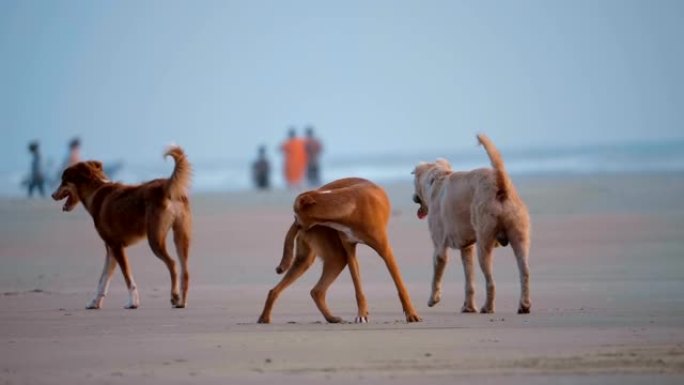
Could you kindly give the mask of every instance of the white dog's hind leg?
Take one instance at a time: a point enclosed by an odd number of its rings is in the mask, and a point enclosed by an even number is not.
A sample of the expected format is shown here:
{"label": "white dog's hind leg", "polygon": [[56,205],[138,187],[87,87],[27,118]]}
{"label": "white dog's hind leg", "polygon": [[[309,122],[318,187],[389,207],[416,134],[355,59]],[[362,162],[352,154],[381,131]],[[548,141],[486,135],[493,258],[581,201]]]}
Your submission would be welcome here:
{"label": "white dog's hind leg", "polygon": [[477,244],[479,264],[484,275],[486,283],[486,300],[485,304],[481,309],[480,313],[494,313],[495,284],[494,282],[492,268],[492,252],[494,245],[493,240],[488,239],[478,240]]}
{"label": "white dog's hind leg", "polygon": [[109,248],[107,251],[104,267],[98,283],[97,293],[93,299],[89,303],[86,307],[86,309],[100,309],[102,305],[103,300],[107,293],[108,289],[114,270],[116,266],[116,262],[114,258],[110,255]]}
{"label": "white dog's hind leg", "polygon": [[431,307],[440,302],[441,298],[442,283],[442,279],[445,268],[448,261],[448,256],[446,247],[436,247],[434,253],[433,258],[434,274],[433,272],[432,290],[431,295],[428,302],[428,306]]}
{"label": "white dog's hind leg", "polygon": [[474,281],[474,245],[461,248],[461,256],[464,270],[465,280],[465,297],[463,306],[461,310],[462,313],[472,313],[476,312],[476,307],[474,297],[475,292]]}
{"label": "white dog's hind leg", "polygon": [[525,241],[517,241],[511,244],[517,261],[519,271],[521,290],[520,305],[519,303],[518,313],[521,314],[530,313],[531,305],[529,289],[529,273],[528,258],[529,242]]}

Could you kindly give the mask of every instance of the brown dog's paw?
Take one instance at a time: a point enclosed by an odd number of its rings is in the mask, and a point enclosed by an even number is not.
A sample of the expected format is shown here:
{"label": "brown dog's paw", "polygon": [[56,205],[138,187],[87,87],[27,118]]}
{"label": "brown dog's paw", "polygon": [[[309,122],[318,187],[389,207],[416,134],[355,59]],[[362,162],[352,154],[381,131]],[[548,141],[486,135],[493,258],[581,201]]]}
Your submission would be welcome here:
{"label": "brown dog's paw", "polygon": [[262,324],[269,324],[270,322],[270,317],[268,317],[261,315],[263,316],[260,316],[257,322],[257,323]]}
{"label": "brown dog's paw", "polygon": [[406,321],[409,323],[418,322],[422,322],[422,319],[418,314],[414,313],[415,314],[410,314],[406,316]]}
{"label": "brown dog's paw", "polygon": [[368,316],[357,316],[354,322],[357,323],[368,323]]}
{"label": "brown dog's paw", "polygon": [[329,323],[342,323],[342,319],[341,317],[331,316],[329,317],[327,317],[326,320]]}
{"label": "brown dog's paw", "polygon": [[520,305],[517,312],[519,313],[517,314],[529,314],[531,310],[531,305],[524,305],[520,304]]}
{"label": "brown dog's paw", "polygon": [[173,305],[173,308],[178,309],[182,309],[186,308],[186,304],[182,303],[178,303],[178,304]]}

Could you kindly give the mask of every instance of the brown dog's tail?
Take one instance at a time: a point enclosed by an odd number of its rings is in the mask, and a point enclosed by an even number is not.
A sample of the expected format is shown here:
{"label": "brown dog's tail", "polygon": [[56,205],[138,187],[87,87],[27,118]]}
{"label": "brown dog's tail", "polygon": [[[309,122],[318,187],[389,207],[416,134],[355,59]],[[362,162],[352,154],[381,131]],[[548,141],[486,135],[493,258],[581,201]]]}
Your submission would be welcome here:
{"label": "brown dog's tail", "polygon": [[175,162],[175,167],[170,178],[167,179],[166,190],[166,195],[174,200],[187,195],[187,190],[189,186],[192,171],[191,166],[183,150],[177,146],[170,146],[163,156],[171,156]]}
{"label": "brown dog's tail", "polygon": [[511,181],[505,169],[504,163],[500,153],[491,140],[485,134],[478,134],[477,137],[478,141],[485,149],[490,159],[491,164],[496,174],[496,179],[499,190],[497,193],[497,198],[500,202],[506,199],[515,191]]}
{"label": "brown dog's tail", "polygon": [[292,264],[294,253],[294,242],[297,235],[301,227],[294,221],[286,234],[283,247],[283,252],[281,261],[279,265],[276,269],[277,274],[281,274],[288,270]]}

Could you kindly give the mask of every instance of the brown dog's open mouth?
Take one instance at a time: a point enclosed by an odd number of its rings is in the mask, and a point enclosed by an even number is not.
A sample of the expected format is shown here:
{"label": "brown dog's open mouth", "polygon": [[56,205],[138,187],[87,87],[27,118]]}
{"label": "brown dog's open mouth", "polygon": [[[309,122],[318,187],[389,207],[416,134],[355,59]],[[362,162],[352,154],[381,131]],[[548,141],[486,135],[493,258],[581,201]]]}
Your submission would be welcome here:
{"label": "brown dog's open mouth", "polygon": [[67,212],[72,210],[78,204],[78,200],[70,190],[66,189],[62,189],[53,195],[53,199],[57,201],[67,198],[62,208],[63,211]]}

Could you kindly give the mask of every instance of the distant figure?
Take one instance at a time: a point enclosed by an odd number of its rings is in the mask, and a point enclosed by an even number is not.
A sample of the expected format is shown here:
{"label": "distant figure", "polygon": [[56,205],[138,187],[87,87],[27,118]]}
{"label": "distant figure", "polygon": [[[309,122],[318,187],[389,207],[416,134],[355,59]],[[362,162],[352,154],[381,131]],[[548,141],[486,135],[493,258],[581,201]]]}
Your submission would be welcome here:
{"label": "distant figure", "polygon": [[262,145],[258,149],[258,155],[257,159],[253,162],[252,167],[252,175],[254,183],[257,189],[264,190],[270,188],[270,163],[266,155],[266,147]]}
{"label": "distant figure", "polygon": [[28,196],[29,198],[33,196],[33,191],[36,187],[42,197],[45,197],[44,186],[45,180],[42,169],[41,162],[41,158],[40,154],[39,145],[37,141],[33,141],[29,143],[28,148],[32,158],[31,163],[31,167],[29,176],[27,182]]}
{"label": "distant figure", "polygon": [[320,163],[319,159],[323,149],[321,143],[314,135],[312,125],[306,128],[306,138],[305,145],[307,157],[307,180],[310,186],[320,186]]}
{"label": "distant figure", "polygon": [[63,166],[63,170],[79,162],[81,157],[80,156],[80,147],[81,145],[79,137],[74,137],[69,143],[69,149],[67,157],[66,156]]}
{"label": "distant figure", "polygon": [[288,139],[282,144],[280,149],[283,153],[284,159],[284,174],[285,180],[289,188],[300,188],[302,183],[307,163],[305,140],[296,136],[294,128],[290,128],[288,132]]}

